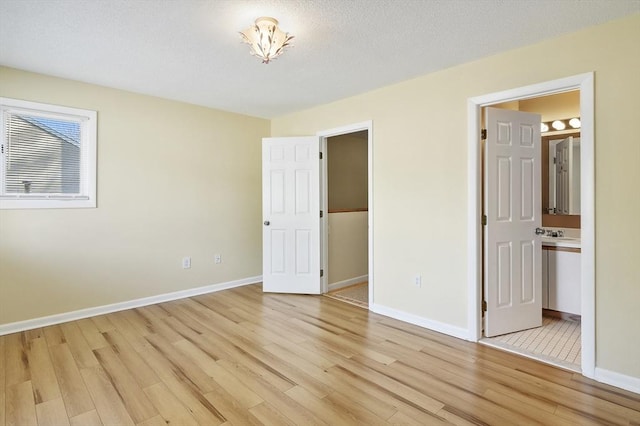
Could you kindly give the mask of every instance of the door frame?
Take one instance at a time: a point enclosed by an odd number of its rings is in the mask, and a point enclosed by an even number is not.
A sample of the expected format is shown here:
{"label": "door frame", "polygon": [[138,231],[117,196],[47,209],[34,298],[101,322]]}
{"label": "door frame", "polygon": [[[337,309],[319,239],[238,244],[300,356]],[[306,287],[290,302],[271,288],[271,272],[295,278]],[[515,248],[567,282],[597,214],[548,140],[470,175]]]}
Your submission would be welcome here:
{"label": "door frame", "polygon": [[581,325],[581,362],[582,374],[593,379],[595,375],[595,236],[594,113],[594,73],[590,72],[546,82],[469,98],[467,103],[468,117],[467,125],[468,135],[468,216],[467,220],[468,236],[468,320],[469,340],[477,342],[482,336],[482,226],[481,222],[482,208],[482,179],[480,130],[481,126],[481,108],[504,102],[527,99],[575,90],[580,90],[581,142]]}
{"label": "door frame", "polygon": [[[368,164],[368,294],[369,306],[373,306],[374,300],[373,295],[374,279],[373,258],[374,260],[373,238],[373,127],[372,120],[356,123],[317,132],[316,135],[320,137],[320,142],[321,152],[327,154],[327,138],[353,133],[366,130],[368,138],[367,146]],[[320,168],[320,178],[321,186],[320,193],[321,199],[320,201],[321,209],[326,213],[321,220],[321,266],[324,271],[324,274],[321,279],[321,289],[322,293],[328,292],[328,237],[328,191],[327,162],[322,160]]]}

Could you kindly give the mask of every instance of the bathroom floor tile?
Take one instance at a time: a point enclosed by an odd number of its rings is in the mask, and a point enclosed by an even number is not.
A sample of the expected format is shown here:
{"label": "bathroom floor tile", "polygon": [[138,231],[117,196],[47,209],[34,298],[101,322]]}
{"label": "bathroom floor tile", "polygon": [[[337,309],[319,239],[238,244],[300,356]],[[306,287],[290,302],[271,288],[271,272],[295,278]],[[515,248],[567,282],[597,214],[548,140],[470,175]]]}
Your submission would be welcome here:
{"label": "bathroom floor tile", "polygon": [[565,320],[553,317],[543,316],[543,323],[541,327],[489,338],[482,338],[481,343],[497,347],[552,363],[576,371],[580,371],[581,353],[581,326],[580,321],[572,320]]}

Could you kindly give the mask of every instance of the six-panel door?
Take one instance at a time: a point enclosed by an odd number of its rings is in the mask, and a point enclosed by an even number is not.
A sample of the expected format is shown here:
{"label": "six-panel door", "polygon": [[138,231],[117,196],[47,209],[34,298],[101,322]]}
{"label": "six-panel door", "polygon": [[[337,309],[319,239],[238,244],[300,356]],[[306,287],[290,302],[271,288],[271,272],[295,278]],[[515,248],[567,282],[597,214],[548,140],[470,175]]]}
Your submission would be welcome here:
{"label": "six-panel door", "polygon": [[270,292],[320,294],[320,220],[319,137],[292,137],[290,138],[263,138],[263,291]]}

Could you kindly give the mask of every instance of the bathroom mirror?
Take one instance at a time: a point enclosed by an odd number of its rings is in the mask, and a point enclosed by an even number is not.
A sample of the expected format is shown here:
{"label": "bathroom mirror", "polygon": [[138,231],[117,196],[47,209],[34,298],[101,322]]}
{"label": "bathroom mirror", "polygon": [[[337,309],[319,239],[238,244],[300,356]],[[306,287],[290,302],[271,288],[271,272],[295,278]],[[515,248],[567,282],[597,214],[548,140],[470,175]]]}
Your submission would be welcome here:
{"label": "bathroom mirror", "polygon": [[580,215],[580,134],[575,132],[565,134],[544,136],[542,149],[543,159],[543,183],[542,187],[543,191],[543,213],[554,215]]}

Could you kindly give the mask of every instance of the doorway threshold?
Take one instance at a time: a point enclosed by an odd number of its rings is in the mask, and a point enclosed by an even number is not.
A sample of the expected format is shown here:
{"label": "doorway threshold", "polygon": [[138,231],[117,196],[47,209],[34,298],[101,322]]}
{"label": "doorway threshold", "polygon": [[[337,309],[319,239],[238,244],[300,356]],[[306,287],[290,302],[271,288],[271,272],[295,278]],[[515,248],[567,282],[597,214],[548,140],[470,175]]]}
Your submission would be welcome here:
{"label": "doorway threshold", "polygon": [[368,282],[363,282],[346,287],[324,294],[324,296],[331,298],[363,308],[368,309]]}
{"label": "doorway threshold", "polygon": [[540,354],[535,354],[531,352],[495,341],[492,341],[488,338],[482,338],[478,343],[498,349],[518,355],[566,370],[578,373],[581,373],[581,369],[579,365],[564,361],[548,356]]}

